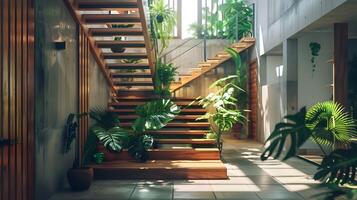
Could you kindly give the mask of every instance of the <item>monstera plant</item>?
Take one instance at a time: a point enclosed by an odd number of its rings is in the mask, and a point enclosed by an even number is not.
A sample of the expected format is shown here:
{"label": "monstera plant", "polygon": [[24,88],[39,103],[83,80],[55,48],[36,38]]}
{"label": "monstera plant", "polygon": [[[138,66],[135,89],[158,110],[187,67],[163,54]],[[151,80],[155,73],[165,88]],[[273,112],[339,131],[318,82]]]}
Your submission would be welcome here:
{"label": "monstera plant", "polygon": [[[285,116],[286,122],[278,123],[266,142],[268,145],[261,156],[261,160],[266,160],[271,156],[278,159],[283,153],[285,147],[287,150],[282,160],[286,160],[297,155],[299,149],[306,141],[310,139],[318,145],[324,155],[322,161],[314,178],[328,184],[324,186],[334,190],[327,193],[328,197],[344,196],[349,198],[356,196],[356,191],[349,189],[345,189],[356,184],[355,177],[356,179],[357,157],[356,153],[357,149],[356,144],[351,143],[351,139],[356,137],[356,124],[352,117],[346,112],[340,104],[330,101],[315,104],[309,109],[303,108],[296,114]],[[332,152],[328,153],[324,150],[323,146],[327,146],[331,148]],[[290,140],[288,145],[286,140]],[[344,189],[339,186],[344,185]]]}
{"label": "monstera plant", "polygon": [[160,99],[141,105],[136,108],[136,114],[138,117],[133,124],[131,130],[127,130],[120,127],[118,117],[112,113],[96,109],[91,112],[90,115],[97,123],[91,127],[90,134],[95,135],[98,139],[109,151],[119,152],[127,148],[129,153],[136,159],[141,161],[145,161],[148,159],[148,155],[147,151],[152,147],[154,140],[152,136],[145,134],[145,131],[150,130],[157,130],[162,128],[179,114],[180,108],[169,99]]}
{"label": "monstera plant", "polygon": [[199,100],[199,104],[206,108],[213,107],[214,112],[208,112],[197,120],[207,119],[212,121],[211,131],[210,136],[213,132],[216,136],[217,144],[220,151],[222,150],[222,144],[221,137],[223,133],[230,131],[237,122],[243,122],[245,118],[241,111],[238,108],[238,103],[235,97],[236,91],[243,91],[235,83],[235,79],[238,79],[237,75],[233,75],[228,77],[220,79],[212,84],[209,88],[217,87],[218,89],[216,92],[208,94],[206,97]]}

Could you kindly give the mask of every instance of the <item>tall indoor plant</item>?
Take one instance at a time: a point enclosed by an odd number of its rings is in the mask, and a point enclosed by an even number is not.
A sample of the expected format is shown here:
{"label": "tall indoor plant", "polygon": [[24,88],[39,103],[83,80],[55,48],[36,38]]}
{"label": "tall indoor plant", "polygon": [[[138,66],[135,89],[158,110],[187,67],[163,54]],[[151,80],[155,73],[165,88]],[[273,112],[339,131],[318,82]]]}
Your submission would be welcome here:
{"label": "tall indoor plant", "polygon": [[238,91],[243,90],[235,84],[235,79],[239,78],[236,74],[228,77],[220,79],[212,84],[209,88],[217,87],[217,91],[209,94],[205,97],[199,100],[199,104],[203,106],[203,108],[212,108],[213,110],[212,112],[208,112],[203,116],[196,120],[207,119],[211,121],[211,130],[216,136],[217,146],[221,152],[223,145],[221,138],[222,134],[230,131],[234,125],[238,122],[242,123],[246,119],[242,113],[238,108],[238,104],[237,100],[234,95]]}

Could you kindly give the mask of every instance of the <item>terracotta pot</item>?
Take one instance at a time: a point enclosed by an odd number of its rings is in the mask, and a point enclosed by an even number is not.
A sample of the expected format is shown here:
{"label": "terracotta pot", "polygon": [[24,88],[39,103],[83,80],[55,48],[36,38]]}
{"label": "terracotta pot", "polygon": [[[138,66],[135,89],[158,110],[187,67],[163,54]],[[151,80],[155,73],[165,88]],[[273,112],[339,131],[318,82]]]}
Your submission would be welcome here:
{"label": "terracotta pot", "polygon": [[68,181],[70,185],[72,190],[76,191],[80,191],[87,190],[90,188],[93,178],[94,173],[93,168],[82,168],[76,169],[72,168],[68,170],[67,175]]}

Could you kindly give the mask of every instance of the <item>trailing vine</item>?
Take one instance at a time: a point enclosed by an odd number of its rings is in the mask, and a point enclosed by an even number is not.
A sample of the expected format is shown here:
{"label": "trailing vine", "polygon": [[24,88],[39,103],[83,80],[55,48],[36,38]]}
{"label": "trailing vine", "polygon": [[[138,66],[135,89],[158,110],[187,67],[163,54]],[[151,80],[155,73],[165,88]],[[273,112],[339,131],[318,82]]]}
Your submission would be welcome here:
{"label": "trailing vine", "polygon": [[311,56],[312,70],[313,74],[316,70],[317,65],[316,64],[316,59],[319,55],[320,49],[321,49],[321,45],[319,43],[315,42],[311,42],[309,45],[311,52]]}

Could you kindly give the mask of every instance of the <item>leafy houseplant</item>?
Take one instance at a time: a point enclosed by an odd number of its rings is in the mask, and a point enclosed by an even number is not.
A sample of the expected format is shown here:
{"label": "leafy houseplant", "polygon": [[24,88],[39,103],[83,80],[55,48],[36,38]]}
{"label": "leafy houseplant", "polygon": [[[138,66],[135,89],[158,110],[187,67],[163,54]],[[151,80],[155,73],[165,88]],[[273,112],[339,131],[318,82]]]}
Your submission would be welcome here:
{"label": "leafy houseplant", "polygon": [[170,100],[161,99],[149,102],[136,108],[136,113],[139,117],[134,122],[131,130],[126,130],[119,127],[119,122],[118,117],[110,113],[98,110],[92,112],[92,118],[97,121],[97,124],[92,127],[91,130],[92,135],[95,135],[108,151],[113,152],[120,152],[125,148],[127,148],[129,153],[137,160],[145,162],[148,158],[147,150],[152,148],[154,140],[152,136],[145,134],[145,131],[150,130],[157,130],[162,128],[170,121],[175,118],[180,111],[179,107]]}
{"label": "leafy houseplant", "polygon": [[[79,154],[80,150],[79,139],[76,140],[75,151],[75,159],[72,167],[67,172],[67,178],[72,190],[76,191],[87,190],[90,186],[93,179],[93,169],[86,166],[89,162],[91,158],[92,153],[96,147],[97,139],[94,137],[88,136],[87,140],[85,144],[82,159],[80,160]],[[77,119],[87,114],[70,114],[68,118],[66,126],[65,143],[65,153],[67,153],[72,142],[78,135],[78,124]]]}
{"label": "leafy houseplant", "polygon": [[[320,148],[324,155],[323,159],[317,173],[315,174],[314,178],[330,184],[326,186],[335,190],[327,194],[334,197],[342,195],[355,197],[355,191],[342,189],[340,185],[347,185],[346,187],[356,184],[355,179],[357,164],[356,145],[350,143],[351,139],[356,136],[356,125],[354,120],[346,113],[341,105],[334,102],[329,101],[316,104],[309,109],[303,108],[297,113],[293,115],[289,115],[285,117],[287,122],[278,123],[266,142],[269,144],[261,156],[261,160],[266,160],[271,156],[278,159],[283,153],[284,148],[288,148],[283,160],[286,160],[297,155],[299,149],[307,140],[312,139]],[[335,148],[338,144],[344,144],[348,148],[336,149],[330,153],[326,153],[322,146],[325,145]],[[288,138],[290,138],[290,144],[286,146]]]}
{"label": "leafy houseplant", "polygon": [[320,49],[321,49],[321,45],[319,43],[315,42],[311,42],[309,45],[311,52],[311,56],[312,70],[313,74],[316,70],[316,59],[319,55]]}
{"label": "leafy houseplant", "polygon": [[170,87],[171,83],[175,80],[175,76],[178,75],[177,67],[174,67],[172,63],[166,64],[162,63],[160,59],[156,64],[156,75],[155,82],[157,90],[155,92],[160,95],[166,96],[170,96]]}
{"label": "leafy houseplant", "polygon": [[243,90],[234,84],[234,80],[238,78],[236,75],[233,75],[219,80],[213,83],[209,88],[218,87],[217,92],[208,94],[205,98],[199,100],[199,104],[203,106],[204,108],[213,107],[215,111],[206,113],[205,115],[196,120],[206,119],[211,120],[215,126],[211,126],[211,131],[216,135],[217,145],[220,151],[222,150],[222,146],[221,135],[226,132],[229,132],[236,123],[245,120],[244,116],[238,108],[237,104],[237,100],[234,96],[237,90]]}
{"label": "leafy houseplant", "polygon": [[160,54],[164,51],[163,50],[167,48],[170,40],[172,36],[174,28],[176,25],[176,15],[175,11],[165,4],[164,0],[154,0],[150,7],[150,15],[153,22],[153,26],[154,26],[153,30],[155,31],[154,37],[157,37],[153,39],[159,39],[161,42],[161,47],[159,51],[159,55]]}

